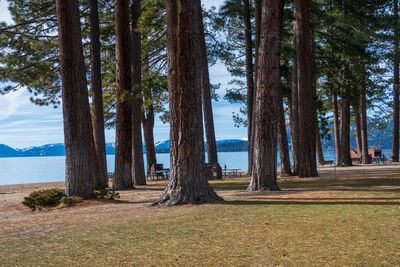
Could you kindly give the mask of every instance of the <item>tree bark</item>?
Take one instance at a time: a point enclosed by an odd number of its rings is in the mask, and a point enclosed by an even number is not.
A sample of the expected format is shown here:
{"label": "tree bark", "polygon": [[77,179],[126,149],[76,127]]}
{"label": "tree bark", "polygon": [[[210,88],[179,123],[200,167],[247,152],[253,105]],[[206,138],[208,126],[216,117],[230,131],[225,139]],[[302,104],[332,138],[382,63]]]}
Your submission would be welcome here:
{"label": "tree bark", "polygon": [[287,135],[286,130],[285,115],[283,107],[283,103],[282,94],[280,96],[281,100],[279,101],[278,108],[278,137],[279,143],[280,161],[281,165],[280,170],[280,177],[288,177],[292,175],[291,170],[289,152],[288,146]]}
{"label": "tree bark", "polygon": [[[298,175],[298,142],[299,138],[298,117],[298,90],[297,67],[297,56],[295,55],[293,59],[292,70],[292,89],[290,101],[290,110],[289,114],[290,124],[291,145],[292,161],[292,171],[293,175]],[[293,44],[296,48],[296,23],[294,20],[293,27],[294,33],[293,40]]]}
{"label": "tree bark", "polygon": [[341,140],[340,143],[340,165],[344,167],[347,166],[352,166],[352,163],[350,153],[350,103],[347,89],[343,88],[341,90],[341,121],[340,126],[341,124],[340,131]]}
{"label": "tree bark", "polygon": [[218,163],[218,159],[216,142],[214,124],[212,106],[211,94],[210,83],[207,54],[205,36],[204,29],[202,13],[199,17],[200,35],[199,41],[201,68],[201,78],[202,100],[204,116],[204,122],[206,139],[207,151],[207,155],[208,163]]}
{"label": "tree bark", "polygon": [[204,150],[201,97],[200,69],[197,65],[199,30],[199,17],[201,13],[201,5],[199,0],[166,0],[167,32],[168,62],[168,76],[170,119],[170,176],[167,188],[162,195],[153,205],[161,204],[174,205],[191,203],[196,204],[216,200],[223,200],[214,191],[206,179],[204,164]]}
{"label": "tree bark", "polygon": [[[250,0],[243,0],[243,14],[244,24],[245,46],[246,77],[247,97],[247,120],[248,140],[251,140],[252,119],[253,109],[254,83],[253,74],[254,76],[253,63],[253,50],[252,33],[252,29],[250,15]],[[252,161],[251,157],[248,157],[248,162]],[[249,154],[251,153],[251,149],[247,149]],[[251,142],[248,143],[249,148],[251,147]]]}
{"label": "tree bark", "polygon": [[[253,104],[253,111],[255,107],[255,103],[254,99],[256,98],[257,85],[258,75],[258,59],[259,45],[260,41],[261,13],[262,8],[260,2],[260,0],[256,0],[255,3],[255,58],[255,62],[254,81]],[[254,131],[255,133],[254,127],[254,123],[252,123],[251,128],[250,137],[248,137],[248,175],[250,176],[252,175],[253,157],[253,153]],[[252,121],[254,121],[254,112],[252,112]]]}
{"label": "tree bark", "polygon": [[318,163],[320,164],[324,162],[323,148],[321,142],[320,131],[318,117],[316,112],[315,118],[316,134],[316,148]]}
{"label": "tree bark", "polygon": [[58,27],[58,32],[60,55],[60,63],[62,86],[62,96],[64,127],[64,136],[66,160],[65,180],[66,188],[66,195],[71,196],[90,197],[92,191],[94,187],[94,174],[93,163],[97,161],[95,153],[91,147],[91,142],[93,139],[93,134],[91,126],[86,76],[84,63],[80,24],[80,19],[78,1],[74,0],[56,0]]}
{"label": "tree bark", "polygon": [[315,133],[314,120],[309,118],[310,114],[314,114],[312,79],[311,66],[312,62],[309,19],[309,8],[307,0],[295,0],[296,24],[296,40],[297,62],[298,94],[298,126],[299,130],[298,163],[298,175],[301,177],[309,177],[318,176],[315,159]]}
{"label": "tree bark", "polygon": [[362,156],[362,149],[361,132],[361,117],[359,112],[360,108],[359,106],[354,106],[356,107],[353,107],[355,113],[354,116],[354,120],[356,132],[356,143],[358,155]]}
{"label": "tree bark", "polygon": [[339,117],[338,107],[337,96],[336,92],[333,92],[332,95],[333,116],[334,130],[334,137],[336,160],[336,165],[339,165],[340,161],[340,136]]}
{"label": "tree bark", "polygon": [[262,190],[280,190],[277,181],[277,129],[280,96],[281,92],[280,83],[280,51],[284,0],[265,0],[263,4],[261,20],[261,24],[260,41],[258,63],[257,88],[254,125],[255,133],[253,152],[254,160],[251,183],[248,188],[249,191]]}
{"label": "tree bark", "polygon": [[152,165],[157,163],[156,159],[156,155],[154,141],[154,135],[153,131],[154,127],[154,110],[153,105],[150,105],[147,109],[147,110],[146,114],[143,110],[142,115],[142,121],[144,137],[146,153],[147,165],[147,172],[149,175],[151,168]]}
{"label": "tree bark", "polygon": [[394,0],[394,58],[393,62],[394,66],[393,67],[394,74],[393,75],[394,82],[393,87],[393,134],[392,149],[392,153],[393,161],[398,162],[399,160],[399,85],[400,87],[399,80],[399,70],[398,51],[399,41],[398,28],[397,30],[398,24],[398,1]]}
{"label": "tree bark", "polygon": [[93,99],[93,131],[95,147],[97,159],[99,177],[98,178],[98,183],[93,186],[98,189],[108,187],[107,168],[105,144],[104,121],[103,104],[102,87],[101,66],[100,41],[99,24],[98,4],[98,0],[90,0],[90,29],[91,51],[91,75]]}
{"label": "tree bark", "polygon": [[113,188],[116,190],[130,189],[134,188],[132,178],[131,168],[132,164],[132,105],[131,96],[132,92],[131,57],[131,52],[129,18],[129,0],[115,0],[115,14],[116,46],[116,52],[117,96],[116,125],[115,164],[115,170],[113,184]]}
{"label": "tree bark", "polygon": [[131,7],[132,23],[131,37],[132,39],[132,59],[131,63],[133,91],[132,110],[132,165],[133,183],[136,185],[146,185],[146,179],[144,167],[143,148],[141,126],[142,101],[141,84],[141,34],[138,25],[138,21],[141,14],[141,7],[140,0],[133,0]]}
{"label": "tree bark", "polygon": [[364,68],[363,74],[363,78],[360,91],[361,95],[360,100],[361,101],[360,106],[360,122],[361,134],[362,156],[362,164],[368,164],[368,142],[367,121],[367,110],[366,89],[366,76],[365,78],[366,72]]}

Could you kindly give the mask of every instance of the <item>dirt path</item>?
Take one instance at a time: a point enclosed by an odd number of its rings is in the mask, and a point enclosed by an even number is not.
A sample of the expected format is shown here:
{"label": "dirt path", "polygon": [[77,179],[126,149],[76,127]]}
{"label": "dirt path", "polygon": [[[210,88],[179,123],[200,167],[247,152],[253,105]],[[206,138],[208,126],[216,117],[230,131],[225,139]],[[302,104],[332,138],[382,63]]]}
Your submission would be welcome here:
{"label": "dirt path", "polygon": [[[89,200],[72,207],[56,208],[38,212],[32,212],[21,204],[22,199],[33,191],[52,188],[64,188],[64,183],[44,183],[0,186],[0,236],[11,238],[16,238],[27,235],[40,235],[61,230],[77,228],[81,226],[107,224],[121,220],[135,218],[149,218],[174,214],[181,214],[196,209],[206,208],[207,205],[196,206],[160,207],[147,207],[150,203],[156,200],[166,186],[166,182],[149,182],[148,186],[141,186],[136,190],[124,191],[120,192],[121,197],[118,202]],[[400,185],[391,187],[379,186],[358,187],[350,186],[329,186],[309,188],[290,188],[277,192],[246,192],[242,188],[216,187],[217,193],[229,201],[258,200],[262,201],[300,203],[358,203],[363,202],[373,204],[387,202],[400,204]],[[324,167],[319,169],[320,178],[307,179],[308,181],[317,180],[339,179],[383,178],[387,179],[400,178],[400,165],[387,165],[383,166],[372,165],[365,167],[359,166],[343,168]],[[299,178],[285,178],[280,181],[299,181],[304,180]],[[234,181],[248,181],[249,177],[230,180]]]}

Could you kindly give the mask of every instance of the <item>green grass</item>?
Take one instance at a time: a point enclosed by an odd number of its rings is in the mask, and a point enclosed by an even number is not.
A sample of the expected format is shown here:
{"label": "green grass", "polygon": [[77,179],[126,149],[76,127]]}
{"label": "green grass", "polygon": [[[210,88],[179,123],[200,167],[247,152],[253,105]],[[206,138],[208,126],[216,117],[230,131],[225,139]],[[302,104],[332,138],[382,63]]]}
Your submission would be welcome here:
{"label": "green grass", "polygon": [[348,265],[355,266],[388,265],[400,265],[400,207],[395,205],[388,206],[370,205],[270,205],[260,202],[240,201],[225,204],[204,206],[184,215],[159,218],[151,220],[131,220],[101,227],[85,227],[81,230],[1,242],[0,249],[1,261],[3,265],[24,266],[30,265],[85,266],[103,265],[108,264],[145,266],[143,265],[168,266],[174,265],[189,266],[209,265],[214,266],[249,265],[297,265],[301,266],[320,265]]}
{"label": "green grass", "polygon": [[[212,204],[193,207],[179,215],[170,215],[152,218],[130,219],[101,226],[89,226],[81,225],[72,230],[17,239],[0,239],[0,265],[11,266],[36,266],[40,265],[71,266],[215,266],[279,265],[286,266],[400,266],[400,202],[369,203],[360,201],[355,204],[330,203],[314,201],[310,203],[297,203],[262,200],[244,200],[228,201],[222,204]],[[214,187],[247,187],[243,182],[213,182]],[[369,185],[369,181],[362,180],[336,181],[348,185]],[[399,196],[397,192],[369,192],[369,196]],[[306,187],[301,181],[297,183],[288,181],[280,185]],[[386,179],[381,181],[385,186],[395,179]],[[355,191],[350,194],[356,198],[360,192]],[[331,185],[329,181],[323,181],[321,185]],[[376,180],[374,185],[380,184]]]}

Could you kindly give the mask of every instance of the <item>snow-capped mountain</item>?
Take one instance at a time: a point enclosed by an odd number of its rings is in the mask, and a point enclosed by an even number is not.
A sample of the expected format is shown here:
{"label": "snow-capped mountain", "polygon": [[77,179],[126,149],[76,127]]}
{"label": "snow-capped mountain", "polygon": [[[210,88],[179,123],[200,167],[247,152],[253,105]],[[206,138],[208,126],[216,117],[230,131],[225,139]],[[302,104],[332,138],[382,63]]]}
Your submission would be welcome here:
{"label": "snow-capped mountain", "polygon": [[[18,149],[13,148],[3,144],[0,144],[0,157],[27,157],[50,156],[65,156],[65,151],[64,144],[59,143],[57,144],[49,144],[41,146]],[[242,140],[238,139],[231,139],[229,140],[223,140],[217,141],[217,150],[221,152],[247,151],[247,141]],[[163,141],[159,141],[155,143],[156,153],[169,153],[170,140],[165,140]],[[111,155],[115,154],[115,143],[106,143],[106,154]],[[145,147],[143,147],[143,151],[145,152]]]}

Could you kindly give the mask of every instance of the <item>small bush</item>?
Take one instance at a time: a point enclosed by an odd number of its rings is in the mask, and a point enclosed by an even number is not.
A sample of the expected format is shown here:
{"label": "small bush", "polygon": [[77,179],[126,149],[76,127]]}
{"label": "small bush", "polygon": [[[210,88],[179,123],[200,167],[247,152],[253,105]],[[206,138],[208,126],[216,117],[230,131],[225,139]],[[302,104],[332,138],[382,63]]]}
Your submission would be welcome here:
{"label": "small bush", "polygon": [[92,196],[93,198],[102,199],[104,198],[114,200],[112,199],[120,198],[120,196],[118,192],[115,192],[115,190],[108,188],[103,188],[105,189],[95,190],[92,192]]}
{"label": "small bush", "polygon": [[68,205],[73,203],[74,202],[74,198],[72,197],[63,196],[60,201],[61,205],[62,204]]}
{"label": "small bush", "polygon": [[24,198],[24,200],[22,204],[30,208],[34,211],[34,210],[39,209],[39,210],[43,207],[49,207],[56,206],[61,203],[61,199],[66,196],[65,195],[64,190],[60,189],[49,189],[45,190],[41,190],[32,192],[29,196]]}

